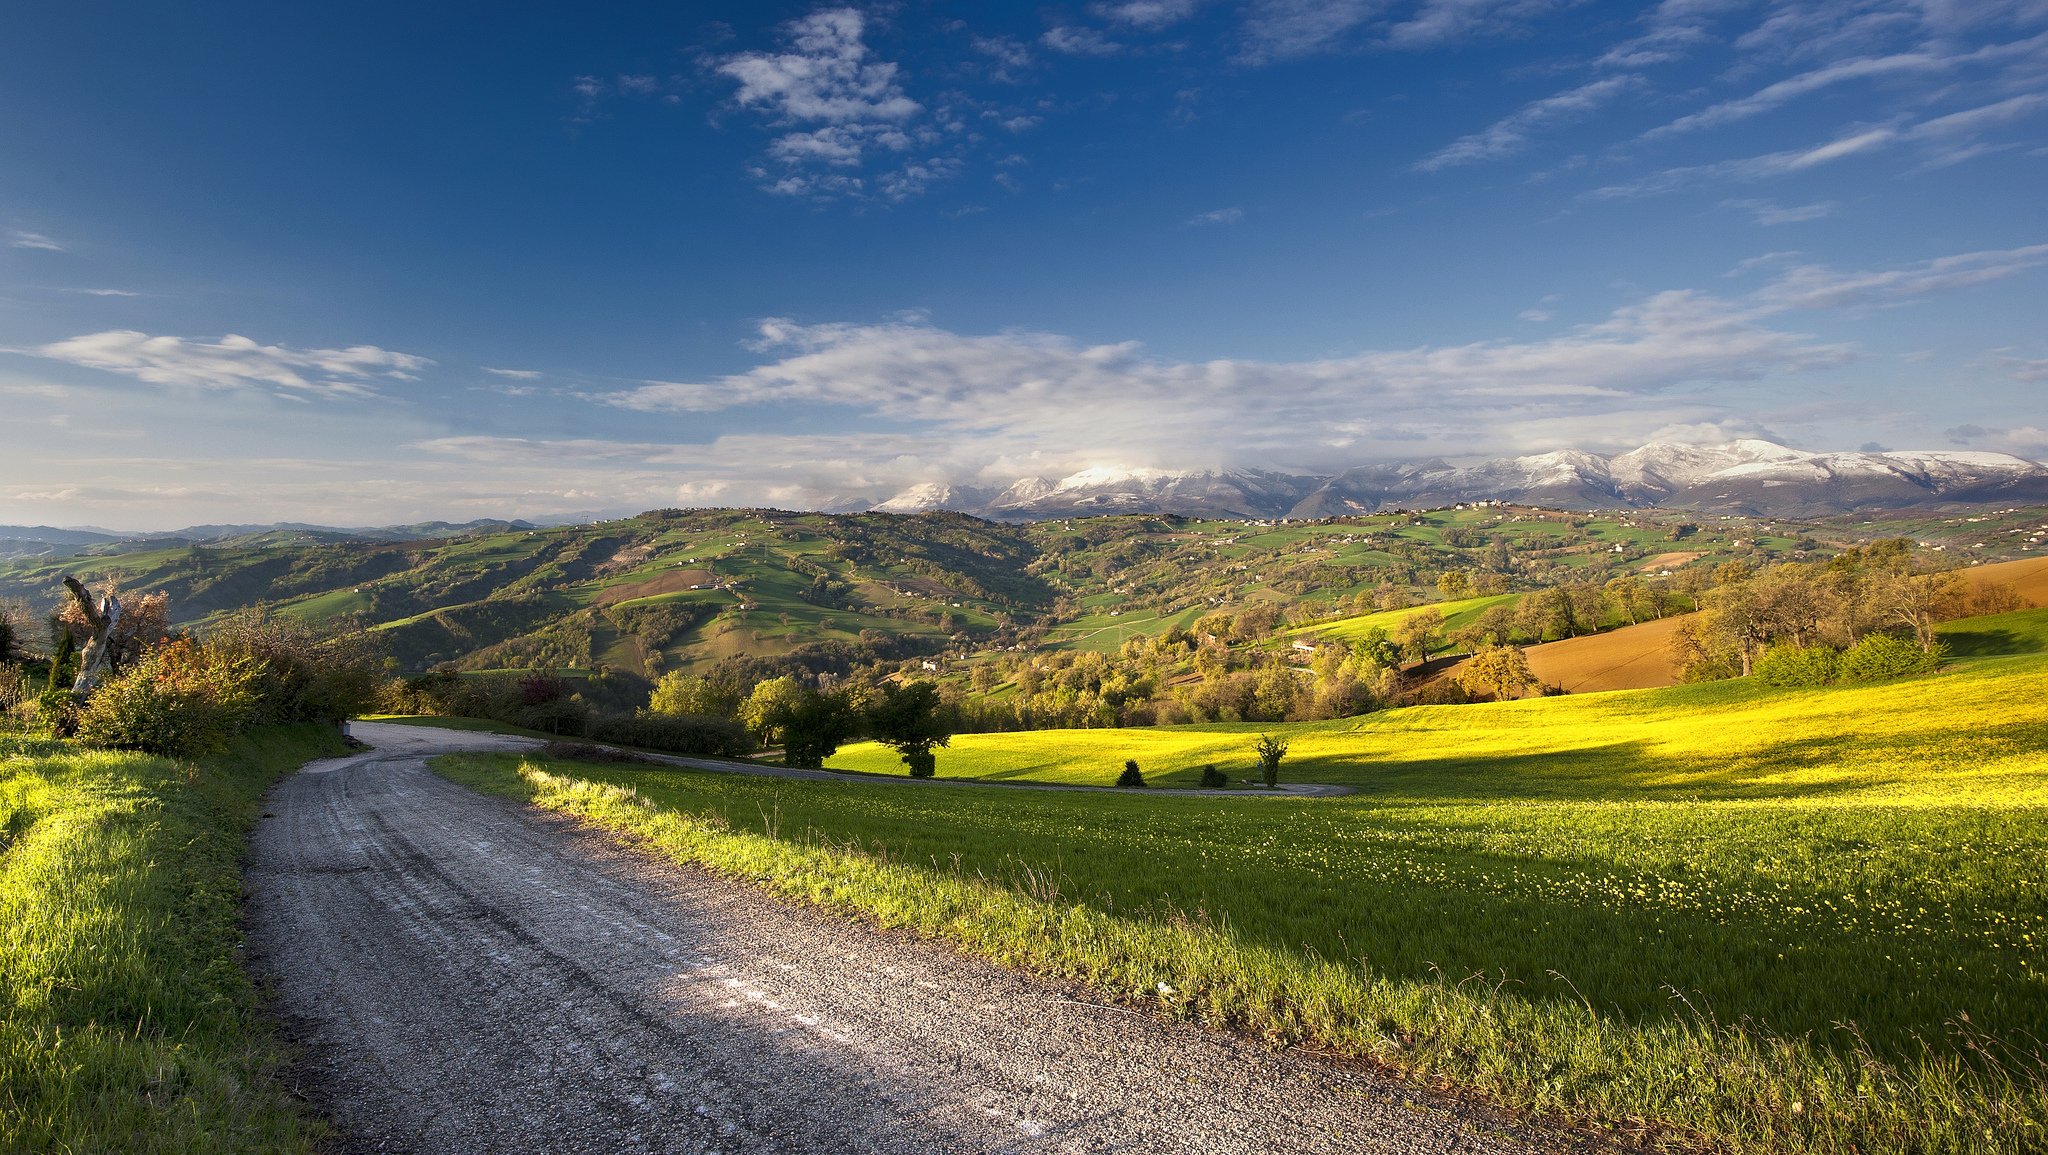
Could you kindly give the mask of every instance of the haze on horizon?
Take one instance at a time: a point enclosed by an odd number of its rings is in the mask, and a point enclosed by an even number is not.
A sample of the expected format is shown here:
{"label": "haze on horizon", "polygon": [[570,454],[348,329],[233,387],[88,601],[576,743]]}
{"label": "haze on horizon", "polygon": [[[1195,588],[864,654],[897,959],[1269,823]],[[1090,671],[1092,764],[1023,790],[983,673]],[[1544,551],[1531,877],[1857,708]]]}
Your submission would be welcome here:
{"label": "haze on horizon", "polygon": [[1051,5],[663,5],[598,18],[567,4],[474,15],[384,4],[301,12],[261,4],[42,6],[15,14],[0,85],[0,522],[149,529],[284,520],[353,525],[622,512],[666,505],[848,506],[932,482],[989,485],[1089,468],[1243,466],[1317,473],[1369,462],[1761,438],[1810,449],[1966,449],[2048,457],[2048,8],[2037,3],[1667,0],[1657,7],[1511,0],[1099,0]]}

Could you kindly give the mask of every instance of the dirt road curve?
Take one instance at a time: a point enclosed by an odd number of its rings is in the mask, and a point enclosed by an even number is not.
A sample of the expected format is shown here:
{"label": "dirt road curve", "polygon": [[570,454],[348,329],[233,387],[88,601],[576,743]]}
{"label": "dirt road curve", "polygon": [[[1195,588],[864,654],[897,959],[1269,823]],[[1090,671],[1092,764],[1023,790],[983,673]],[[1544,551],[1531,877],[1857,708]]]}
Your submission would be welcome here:
{"label": "dirt road curve", "polygon": [[562,820],[455,787],[424,769],[423,758],[445,749],[507,747],[518,741],[422,729],[372,753],[313,764],[278,787],[254,837],[249,873],[252,958],[305,1056],[300,1074],[310,1098],[336,1120],[343,1150],[405,1152],[1518,1152],[1568,1149],[1568,1143],[1472,1109],[1425,1099],[1380,1077],[1099,1005],[943,949],[770,900],[750,888],[661,862]]}

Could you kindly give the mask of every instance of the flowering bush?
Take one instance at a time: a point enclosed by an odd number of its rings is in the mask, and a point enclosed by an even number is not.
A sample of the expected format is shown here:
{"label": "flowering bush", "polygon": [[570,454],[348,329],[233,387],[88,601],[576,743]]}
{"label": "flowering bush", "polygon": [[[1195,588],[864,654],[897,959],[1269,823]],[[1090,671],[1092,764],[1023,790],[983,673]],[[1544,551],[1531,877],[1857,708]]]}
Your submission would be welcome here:
{"label": "flowering bush", "polygon": [[149,651],[122,675],[104,682],[78,713],[77,736],[88,744],[185,757],[215,751],[254,721],[263,697],[258,686],[266,670],[259,660],[218,647],[180,639]]}

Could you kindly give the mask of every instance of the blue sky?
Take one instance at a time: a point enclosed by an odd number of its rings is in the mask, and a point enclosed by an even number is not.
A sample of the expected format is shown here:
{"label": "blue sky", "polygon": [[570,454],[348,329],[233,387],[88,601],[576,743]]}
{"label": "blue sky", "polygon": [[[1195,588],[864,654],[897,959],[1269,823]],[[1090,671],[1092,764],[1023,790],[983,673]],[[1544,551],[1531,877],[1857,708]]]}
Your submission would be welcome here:
{"label": "blue sky", "polygon": [[1668,1],[1659,6],[1508,0],[1085,0],[1058,5],[512,5],[505,7],[45,4],[14,15],[0,70],[0,522],[162,528],[202,521],[384,522],[627,511],[669,504],[860,505],[920,482],[990,484],[1104,467],[1337,469],[1354,463],[1764,436],[1806,448],[1969,449],[2048,457],[2048,3]]}

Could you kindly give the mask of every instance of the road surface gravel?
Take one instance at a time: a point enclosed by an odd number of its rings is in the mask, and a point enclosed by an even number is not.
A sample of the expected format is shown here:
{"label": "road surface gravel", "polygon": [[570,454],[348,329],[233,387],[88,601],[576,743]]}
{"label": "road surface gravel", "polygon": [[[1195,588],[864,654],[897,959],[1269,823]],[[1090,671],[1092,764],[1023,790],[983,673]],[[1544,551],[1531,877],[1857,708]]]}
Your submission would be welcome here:
{"label": "road surface gravel", "polygon": [[661,860],[570,820],[462,789],[425,769],[426,758],[457,749],[526,749],[526,740],[395,726],[377,728],[372,752],[313,763],[275,788],[253,837],[247,874],[251,960],[301,1057],[295,1072],[308,1099],[335,1123],[338,1149],[349,1152],[1219,1152],[1537,1152],[1581,1149],[1580,1138],[1412,1088],[1377,1073],[1089,1001],[1087,994],[1011,972],[935,944],[772,899],[750,886]]}

